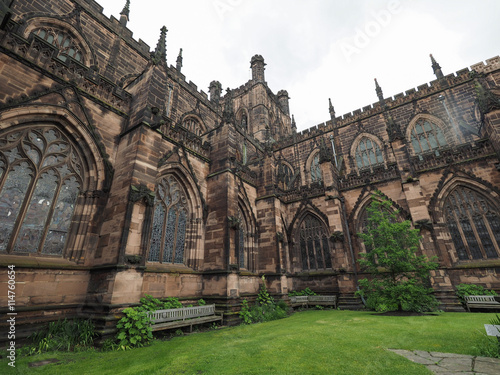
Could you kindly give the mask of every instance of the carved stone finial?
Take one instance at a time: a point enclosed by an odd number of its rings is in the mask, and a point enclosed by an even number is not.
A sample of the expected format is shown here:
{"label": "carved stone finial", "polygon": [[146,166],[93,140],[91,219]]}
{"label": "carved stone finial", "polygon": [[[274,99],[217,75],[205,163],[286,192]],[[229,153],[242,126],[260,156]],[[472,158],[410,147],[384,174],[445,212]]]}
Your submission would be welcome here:
{"label": "carved stone finial", "polygon": [[157,44],[155,51],[154,51],[152,60],[155,65],[162,63],[162,62],[166,64],[166,34],[168,30],[164,25],[161,29],[160,37]]}
{"label": "carved stone finial", "polygon": [[123,24],[121,25],[126,26],[127,22],[129,21],[130,5],[130,0],[127,0],[125,5],[123,9],[120,14],[120,24]]}
{"label": "carved stone finial", "polygon": [[331,98],[329,98],[329,111],[332,122],[335,124],[336,115],[335,114],[335,110],[331,100]]}
{"label": "carved stone finial", "polygon": [[444,77],[440,66],[434,58],[432,54],[430,54],[431,62],[432,62],[432,66],[434,73],[438,79],[440,79]]}
{"label": "carved stone finial", "polygon": [[176,61],[176,69],[180,72],[182,68],[182,63],[183,59],[182,55],[183,49],[181,48],[179,52],[179,54]]}
{"label": "carved stone finial", "polygon": [[375,79],[376,92],[377,96],[382,103],[384,100],[382,89],[378,83],[377,79],[375,77],[374,81]]}

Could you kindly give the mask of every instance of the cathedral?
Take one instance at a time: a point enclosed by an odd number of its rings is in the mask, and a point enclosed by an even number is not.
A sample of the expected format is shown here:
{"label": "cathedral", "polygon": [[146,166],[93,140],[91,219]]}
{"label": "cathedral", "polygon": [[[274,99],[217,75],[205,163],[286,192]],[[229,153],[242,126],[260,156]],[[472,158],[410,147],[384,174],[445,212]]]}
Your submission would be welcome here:
{"label": "cathedral", "polygon": [[444,311],[464,311],[453,293],[459,283],[473,283],[500,291],[500,60],[498,56],[446,76],[432,55],[429,63],[437,79],[389,98],[375,80],[376,102],[339,117],[325,97],[325,122],[300,133],[290,112],[288,91],[267,86],[263,56],[249,56],[252,78],[238,87],[223,90],[219,81],[213,79],[206,93],[182,75],[182,52],[171,66],[166,59],[166,28],[161,29],[155,49],[133,38],[128,28],[129,0],[118,18],[105,16],[95,0],[0,1],[0,256],[2,285],[7,285],[9,270],[15,270],[15,295],[2,288],[0,311],[15,308],[18,335],[27,335],[41,324],[64,317],[92,317],[102,332],[111,332],[119,312],[148,294],[158,298],[173,296],[187,302],[202,298],[223,311],[227,324],[236,324],[242,299],[254,300],[263,281],[275,299],[287,299],[287,293],[308,288],[320,294],[337,296],[340,308],[363,308],[362,301],[354,296],[359,280],[366,277],[356,260],[367,250],[357,234],[365,230],[369,204],[378,190],[400,217],[422,231],[421,253],[438,259],[439,268],[431,273],[430,283]]}

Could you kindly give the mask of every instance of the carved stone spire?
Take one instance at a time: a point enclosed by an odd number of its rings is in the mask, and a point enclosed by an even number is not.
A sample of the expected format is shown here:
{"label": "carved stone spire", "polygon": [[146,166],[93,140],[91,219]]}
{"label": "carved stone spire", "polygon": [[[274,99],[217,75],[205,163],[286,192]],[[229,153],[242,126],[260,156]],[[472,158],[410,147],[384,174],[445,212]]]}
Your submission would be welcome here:
{"label": "carved stone spire", "polygon": [[434,58],[432,54],[430,54],[431,62],[432,62],[432,66],[434,73],[438,79],[440,79],[444,77],[440,66]]}
{"label": "carved stone spire", "polygon": [[125,5],[123,9],[120,14],[120,24],[124,26],[126,26],[127,22],[129,21],[130,5],[130,0],[127,0]]}
{"label": "carved stone spire", "polygon": [[375,77],[374,81],[375,79],[376,92],[377,96],[381,102],[385,100],[384,99],[382,89],[378,83],[377,79]]}
{"label": "carved stone spire", "polygon": [[182,63],[183,59],[182,55],[183,49],[181,48],[179,52],[179,54],[176,61],[176,69],[180,72],[182,68]]}
{"label": "carved stone spire", "polygon": [[154,64],[156,65],[162,63],[160,62],[166,63],[166,34],[168,30],[164,25],[161,29],[161,32],[160,37],[155,50],[152,57],[153,63]]}
{"label": "carved stone spire", "polygon": [[297,130],[296,122],[293,114],[292,116],[292,120],[291,124],[292,128],[292,131],[296,132]]}
{"label": "carved stone spire", "polygon": [[332,104],[331,98],[329,98],[329,111],[331,119],[331,120],[335,125],[336,117],[334,108]]}

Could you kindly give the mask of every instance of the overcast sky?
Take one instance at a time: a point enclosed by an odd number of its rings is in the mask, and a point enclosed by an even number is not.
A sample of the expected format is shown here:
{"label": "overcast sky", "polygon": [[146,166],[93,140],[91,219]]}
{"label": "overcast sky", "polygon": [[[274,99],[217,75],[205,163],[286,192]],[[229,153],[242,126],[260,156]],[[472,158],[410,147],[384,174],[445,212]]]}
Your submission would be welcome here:
{"label": "overcast sky", "polygon": [[[154,50],[162,25],[167,26],[167,63],[174,65],[179,49],[183,48],[183,73],[202,90],[208,93],[209,82],[219,80],[224,88],[236,88],[251,79],[250,60],[254,54],[262,54],[266,63],[266,80],[274,93],[286,88],[291,98],[290,109],[296,120],[299,131],[329,120],[328,98],[332,98],[337,117],[378,101],[374,87],[374,77],[378,80],[387,98],[435,79],[429,57],[431,52],[440,64],[445,75],[498,55],[500,51],[500,1],[496,0],[269,0],[131,0],[129,26],[135,39],[142,39]],[[113,15],[118,18],[126,0],[98,0],[107,16]]]}

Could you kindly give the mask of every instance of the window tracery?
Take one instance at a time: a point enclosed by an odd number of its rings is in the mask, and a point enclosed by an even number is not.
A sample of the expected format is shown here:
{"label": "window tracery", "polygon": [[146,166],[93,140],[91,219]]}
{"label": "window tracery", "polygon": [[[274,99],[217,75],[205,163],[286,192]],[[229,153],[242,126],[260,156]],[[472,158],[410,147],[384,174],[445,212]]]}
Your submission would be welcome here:
{"label": "window tracery", "polygon": [[284,190],[289,190],[287,189],[293,188],[292,187],[294,180],[294,175],[292,170],[288,165],[284,163],[280,163],[277,173],[277,180],[280,188]]}
{"label": "window tracery", "polygon": [[367,137],[363,137],[356,148],[355,157],[358,169],[368,168],[383,163],[384,161],[383,157],[382,152],[378,144],[374,141]]}
{"label": "window tracery", "polygon": [[33,33],[42,39],[55,46],[59,50],[57,58],[64,62],[70,57],[79,62],[83,62],[83,54],[81,49],[78,44],[72,36],[67,32],[50,27],[43,27],[43,28],[34,29]]}
{"label": "window tracery", "polygon": [[449,230],[459,260],[497,258],[500,251],[500,214],[490,202],[481,194],[469,188],[463,186],[459,186],[452,191],[446,199],[444,206],[444,212],[447,226]]}
{"label": "window tracery", "polygon": [[301,223],[299,229],[299,240],[300,256],[303,270],[332,269],[332,263],[328,237],[325,229],[321,222],[315,217],[309,214],[304,219]]}
{"label": "window tracery", "polygon": [[156,193],[150,247],[148,261],[152,262],[181,264],[184,263],[184,254],[189,215],[188,199],[183,188],[173,175],[168,175],[158,183]]}
{"label": "window tracery", "polygon": [[444,134],[441,128],[436,124],[432,122],[426,118],[422,118],[417,121],[414,126],[411,130],[411,141],[415,154],[419,154],[428,152],[439,149],[447,144]]}
{"label": "window tracery", "polygon": [[37,126],[11,131],[0,138],[0,251],[62,255],[66,244],[71,221],[84,176],[82,160],[75,147],[64,134],[54,126]]}
{"label": "window tracery", "polygon": [[322,175],[321,168],[319,162],[320,156],[319,158],[319,153],[316,153],[311,163],[310,174],[311,172],[311,182],[318,182],[322,180]]}
{"label": "window tracery", "polygon": [[202,129],[199,123],[195,118],[190,117],[186,119],[185,119],[182,125],[185,129],[198,136],[202,136]]}

